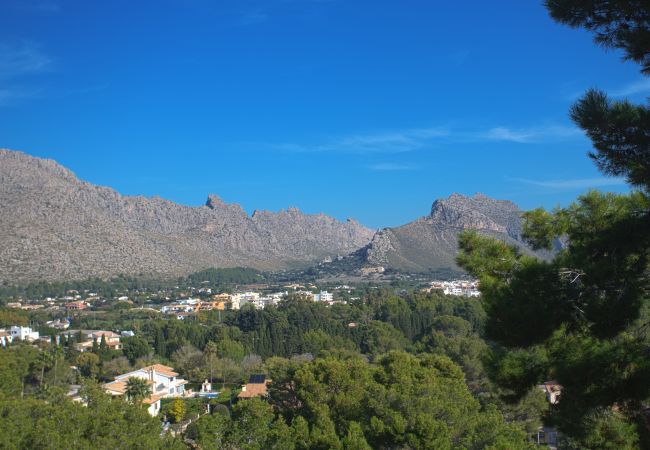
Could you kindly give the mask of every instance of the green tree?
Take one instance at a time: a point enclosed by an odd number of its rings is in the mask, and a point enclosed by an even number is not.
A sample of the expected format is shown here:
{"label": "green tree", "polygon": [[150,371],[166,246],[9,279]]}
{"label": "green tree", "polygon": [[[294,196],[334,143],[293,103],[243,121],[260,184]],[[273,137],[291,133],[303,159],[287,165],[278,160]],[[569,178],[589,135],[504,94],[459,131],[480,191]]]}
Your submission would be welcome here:
{"label": "green tree", "polygon": [[551,15],[555,20],[573,27],[583,27],[595,33],[595,42],[607,48],[618,48],[624,51],[625,59],[641,64],[643,73],[650,74],[650,32],[648,24],[648,17],[650,17],[650,7],[645,0],[546,0],[546,5]]}
{"label": "green tree", "polygon": [[152,353],[152,350],[147,341],[140,337],[136,336],[127,339],[123,339],[123,352],[128,359],[132,365],[138,358],[144,357]]}
{"label": "green tree", "polygon": [[152,390],[151,385],[146,381],[148,380],[138,377],[130,377],[127,381],[125,390],[126,398],[130,401],[136,403],[140,403],[152,394]]}
{"label": "green tree", "polygon": [[359,423],[355,422],[350,422],[348,429],[347,435],[343,439],[341,443],[343,447],[347,450],[371,450],[370,446],[367,442],[363,433],[363,431]]}
{"label": "green tree", "polygon": [[[590,192],[580,197],[573,205],[550,212],[539,208],[524,215],[524,236],[533,247],[551,249],[559,240],[567,243],[551,261],[542,261],[523,255],[518,249],[474,233],[465,233],[460,240],[459,264],[479,279],[487,315],[486,334],[502,346],[493,350],[489,366],[491,377],[515,400],[539,382],[555,378],[562,386],[561,397],[550,418],[568,435],[572,445],[584,448],[634,448],[647,433],[634,424],[641,423],[644,402],[650,395],[650,374],[648,320],[643,314],[648,305],[650,241],[650,108],[625,101],[612,101],[602,91],[590,90],[571,108],[571,117],[593,142],[593,151],[589,154],[603,174],[624,177],[634,189],[628,195],[619,195]],[[650,74],[650,8],[646,1],[546,0],[551,16],[561,22],[593,31],[599,44],[624,50],[626,59],[641,63],[643,73]]]}
{"label": "green tree", "polygon": [[85,352],[80,354],[77,358],[77,365],[80,372],[82,376],[89,377],[96,377],[98,373],[100,360],[98,356],[91,352]]}
{"label": "green tree", "polygon": [[167,342],[163,330],[159,327],[155,336],[154,345],[155,350],[158,355],[162,357],[167,357]]}
{"label": "green tree", "polygon": [[101,370],[101,377],[106,380],[110,380],[116,376],[129,372],[132,368],[128,360],[125,356],[121,356],[108,361],[102,363]]}
{"label": "green tree", "polygon": [[178,440],[160,437],[159,421],[151,416],[143,409],[125,402],[112,401],[98,384],[88,383],[80,392],[88,405],[87,407],[72,401],[63,394],[55,401],[46,401],[28,397],[22,399],[16,398],[0,399],[0,448],[15,449],[51,449],[66,448],[75,449],[98,448],[120,448],[181,449],[186,447]]}
{"label": "green tree", "polygon": [[286,424],[282,418],[275,415],[271,406],[267,403],[259,399],[250,399],[236,404],[232,411],[232,419],[226,416],[218,414],[204,416],[189,427],[188,436],[196,440],[204,449],[215,449],[232,448],[252,450],[273,449],[291,450],[295,447],[291,429]]}
{"label": "green tree", "polygon": [[106,354],[108,351],[108,347],[105,336],[102,334],[99,346],[99,351],[101,355]]}
{"label": "green tree", "polygon": [[179,398],[175,398],[172,404],[171,413],[174,423],[180,423],[184,419],[186,412],[186,406],[184,401]]}

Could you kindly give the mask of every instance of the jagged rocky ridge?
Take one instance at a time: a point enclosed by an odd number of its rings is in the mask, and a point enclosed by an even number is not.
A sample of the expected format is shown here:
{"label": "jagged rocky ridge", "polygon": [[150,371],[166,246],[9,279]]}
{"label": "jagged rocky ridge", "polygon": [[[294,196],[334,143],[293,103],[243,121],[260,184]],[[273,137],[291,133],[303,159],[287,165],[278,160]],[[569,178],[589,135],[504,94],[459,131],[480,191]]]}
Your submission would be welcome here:
{"label": "jagged rocky ridge", "polygon": [[[426,272],[442,269],[458,269],[455,260],[458,250],[458,236],[461,231],[471,229],[493,236],[520,247],[527,253],[534,253],[521,239],[521,210],[511,201],[493,199],[479,193],[471,197],[453,193],[448,199],[437,200],[433,203],[430,214],[402,226],[383,229],[377,232],[369,244],[355,253],[355,258],[362,260],[364,265],[379,266],[403,271]],[[545,259],[550,254],[540,251],[537,255]]]}
{"label": "jagged rocky ridge", "polygon": [[264,270],[270,270],[309,265],[326,257],[350,253],[368,244],[375,232],[352,220],[341,222],[323,214],[307,215],[294,208],[279,212],[257,211],[250,217],[239,205],[226,203],[216,196],[210,195],[204,207],[191,207],[177,204],[158,197],[123,196],[112,189],[93,185],[80,180],[70,171],[53,161],[33,157],[20,152],[0,149],[0,282],[16,283],[37,280],[82,279],[95,276],[107,277],[119,274],[180,275],[210,267],[248,266]]}

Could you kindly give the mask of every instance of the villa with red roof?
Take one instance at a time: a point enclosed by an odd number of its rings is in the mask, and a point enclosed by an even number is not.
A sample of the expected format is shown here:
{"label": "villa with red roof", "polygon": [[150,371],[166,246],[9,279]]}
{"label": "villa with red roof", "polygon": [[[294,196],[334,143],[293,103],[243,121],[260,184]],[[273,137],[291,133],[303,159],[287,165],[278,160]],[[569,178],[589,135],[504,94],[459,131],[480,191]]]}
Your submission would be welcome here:
{"label": "villa with red roof", "polygon": [[128,380],[133,377],[145,379],[150,386],[152,394],[147,398],[142,402],[149,405],[147,410],[151,416],[155,416],[159,413],[161,405],[160,399],[165,398],[182,397],[185,393],[185,385],[188,381],[178,377],[178,373],[171,367],[160,364],[155,364],[115,377],[115,381],[103,385],[106,392],[114,396],[121,396],[126,394],[126,388]]}

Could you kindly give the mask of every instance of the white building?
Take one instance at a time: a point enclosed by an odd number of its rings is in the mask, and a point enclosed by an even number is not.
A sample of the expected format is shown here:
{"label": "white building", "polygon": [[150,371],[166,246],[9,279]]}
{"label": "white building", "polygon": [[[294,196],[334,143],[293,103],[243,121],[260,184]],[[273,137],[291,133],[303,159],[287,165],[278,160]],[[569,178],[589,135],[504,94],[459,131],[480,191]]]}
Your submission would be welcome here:
{"label": "white building", "polygon": [[454,280],[450,281],[432,281],[429,288],[423,290],[430,293],[433,290],[440,290],[445,295],[472,297],[480,297],[480,292],[478,288],[478,281],[460,280]]}
{"label": "white building", "polygon": [[57,329],[64,330],[68,329],[70,325],[70,322],[64,319],[62,320],[55,320],[46,322],[46,323],[48,327]]}
{"label": "white building", "polygon": [[0,329],[0,344],[3,348],[4,347],[12,343],[13,341],[13,337],[11,333],[3,329]]}
{"label": "white building", "polygon": [[164,305],[161,309],[162,314],[167,314],[188,313],[195,311],[195,306],[190,304],[183,304],[180,303],[176,304]]}
{"label": "white building", "polygon": [[39,339],[39,332],[33,330],[29,327],[15,326],[11,326],[10,330],[12,338],[24,341],[35,341]]}
{"label": "white building", "polygon": [[319,294],[315,294],[314,299],[316,301],[325,302],[330,303],[334,301],[333,294],[326,291],[320,291],[320,293]]}
{"label": "white building", "polygon": [[243,306],[248,303],[254,303],[258,301],[260,297],[260,294],[256,292],[244,292],[242,293],[236,293],[231,296],[231,301],[232,309],[239,309]]}
{"label": "white building", "polygon": [[134,377],[144,379],[151,387],[151,395],[142,402],[149,405],[147,410],[151,416],[155,416],[159,413],[161,405],[160,399],[165,398],[183,397],[185,393],[185,385],[188,381],[178,377],[178,373],[171,367],[160,364],[155,364],[115,377],[115,381],[103,385],[106,392],[114,396],[121,396],[126,394],[128,380]]}

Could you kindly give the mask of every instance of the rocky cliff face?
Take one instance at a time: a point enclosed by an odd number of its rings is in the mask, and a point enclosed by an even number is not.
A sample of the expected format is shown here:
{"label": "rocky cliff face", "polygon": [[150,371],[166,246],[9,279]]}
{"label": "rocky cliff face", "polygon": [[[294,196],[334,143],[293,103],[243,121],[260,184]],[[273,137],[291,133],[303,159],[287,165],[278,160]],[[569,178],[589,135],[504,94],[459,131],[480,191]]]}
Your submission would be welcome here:
{"label": "rocky cliff face", "polygon": [[205,205],[200,207],[183,206],[157,197],[152,198],[123,196],[111,189],[81,181],[71,172],[53,161],[32,157],[20,152],[0,149],[0,281],[13,283],[35,280],[81,279],[93,276],[106,277],[119,274],[179,275],[210,267],[247,266],[267,270],[310,264],[326,257],[353,252],[368,243],[374,232],[352,220],[343,223],[323,214],[313,215],[304,214],[295,208],[278,212],[256,211],[251,217],[238,205],[226,203],[217,196],[210,195]]}
{"label": "rocky cliff face", "polygon": [[419,272],[441,269],[458,269],[455,260],[458,249],[458,235],[462,230],[473,229],[522,247],[526,252],[531,252],[521,240],[521,210],[511,201],[496,200],[479,193],[471,197],[453,194],[446,199],[436,200],[433,204],[429,215],[399,227],[387,228],[377,232],[368,246],[356,252],[364,257],[366,264],[402,270]]}

